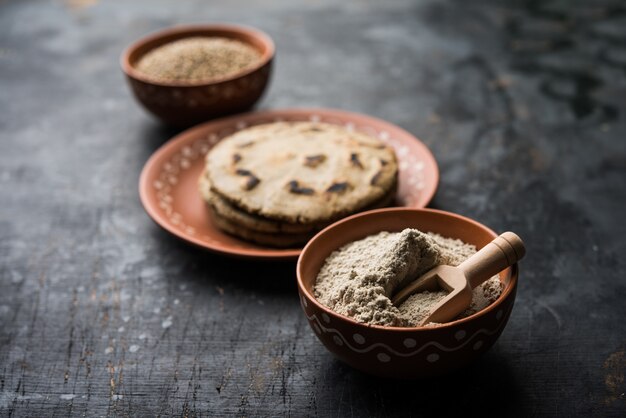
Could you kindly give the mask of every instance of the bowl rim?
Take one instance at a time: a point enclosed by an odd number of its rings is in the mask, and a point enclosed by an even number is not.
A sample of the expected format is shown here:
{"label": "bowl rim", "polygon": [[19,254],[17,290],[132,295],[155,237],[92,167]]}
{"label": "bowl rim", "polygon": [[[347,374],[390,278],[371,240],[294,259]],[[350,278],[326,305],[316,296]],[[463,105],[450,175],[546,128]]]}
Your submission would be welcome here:
{"label": "bowl rim", "polygon": [[[205,87],[242,78],[262,68],[273,60],[275,53],[275,45],[271,37],[266,33],[256,28],[245,25],[229,23],[211,23],[207,24],[190,24],[176,25],[151,32],[136,40],[124,49],[120,57],[120,65],[122,70],[127,76],[140,81],[144,83],[164,87]],[[198,82],[190,81],[158,81],[146,76],[131,64],[130,57],[137,49],[151,42],[174,35],[192,34],[201,31],[222,31],[243,34],[247,35],[260,41],[265,47],[259,62],[253,66],[226,76],[218,77],[205,81]],[[183,35],[181,39],[188,37]]]}
{"label": "bowl rim", "polygon": [[494,238],[498,236],[492,229],[470,218],[451,212],[428,208],[407,208],[393,207],[370,210],[353,215],[340,220],[323,229],[310,239],[302,250],[297,262],[296,271],[298,289],[305,297],[319,309],[332,316],[336,316],[353,326],[385,332],[401,332],[405,333],[426,332],[451,328],[464,323],[472,321],[484,315],[497,308],[516,288],[519,271],[518,263],[508,268],[510,281],[501,294],[495,301],[483,309],[467,317],[452,321],[432,327],[397,327],[367,324],[359,322],[352,318],[334,311],[321,303],[308,291],[304,285],[301,272],[303,260],[310,250],[311,246],[339,225],[350,222],[357,218],[370,216],[385,212],[429,212],[454,218],[472,224],[489,232]]}

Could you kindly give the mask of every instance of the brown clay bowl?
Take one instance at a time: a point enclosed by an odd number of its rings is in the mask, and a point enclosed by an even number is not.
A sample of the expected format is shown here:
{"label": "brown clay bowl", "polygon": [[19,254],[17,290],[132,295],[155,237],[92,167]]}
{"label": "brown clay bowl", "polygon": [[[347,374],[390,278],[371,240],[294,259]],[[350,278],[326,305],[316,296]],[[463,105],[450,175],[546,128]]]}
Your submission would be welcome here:
{"label": "brown clay bowl", "polygon": [[506,325],[514,303],[517,285],[518,269],[516,264],[499,275],[505,286],[502,295],[492,304],[474,315],[435,327],[407,328],[366,325],[334,312],[317,301],[313,295],[313,288],[316,277],[324,261],[331,252],[348,243],[382,231],[400,231],[408,227],[438,233],[444,236],[456,238],[481,248],[497,236],[494,231],[475,221],[452,213],[432,209],[391,208],[370,211],[355,215],[333,224],[316,235],[304,248],[298,260],[297,276],[301,305],[313,331],[326,348],[341,360],[358,370],[382,377],[403,378],[421,378],[441,375],[468,364],[476,359],[493,345]]}
{"label": "brown clay bowl", "polygon": [[[220,116],[239,112],[249,109],[258,101],[265,89],[269,80],[275,50],[274,43],[268,35],[256,29],[228,24],[179,26],[162,30],[147,36],[130,45],[121,56],[121,67],[137,100],[150,112],[167,123],[183,127],[188,126]],[[159,82],[152,80],[136,69],[135,65],[142,56],[152,49],[173,41],[194,36],[215,36],[231,38],[244,42],[258,49],[261,53],[261,59],[256,66],[233,75],[202,83],[194,82]]]}

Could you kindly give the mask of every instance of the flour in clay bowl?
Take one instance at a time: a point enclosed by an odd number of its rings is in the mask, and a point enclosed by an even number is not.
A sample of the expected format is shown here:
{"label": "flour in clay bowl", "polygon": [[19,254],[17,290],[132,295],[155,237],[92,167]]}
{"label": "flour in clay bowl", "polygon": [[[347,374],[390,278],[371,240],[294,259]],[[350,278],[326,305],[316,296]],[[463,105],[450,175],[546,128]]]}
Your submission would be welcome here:
{"label": "flour in clay bowl", "polygon": [[[317,276],[314,288],[314,294],[318,301],[332,310],[362,323],[373,325],[399,327],[417,327],[435,306],[447,295],[446,291],[426,291],[414,294],[397,307],[392,304],[391,295],[434,267],[440,265],[457,266],[477,252],[475,246],[454,238],[447,238],[433,232],[422,232],[416,229],[407,228],[400,232],[382,232],[345,245],[329,255]],[[499,297],[504,287],[496,275],[473,290],[471,306],[456,319],[467,317],[487,307]],[[430,323],[425,326],[435,326],[438,324]]]}

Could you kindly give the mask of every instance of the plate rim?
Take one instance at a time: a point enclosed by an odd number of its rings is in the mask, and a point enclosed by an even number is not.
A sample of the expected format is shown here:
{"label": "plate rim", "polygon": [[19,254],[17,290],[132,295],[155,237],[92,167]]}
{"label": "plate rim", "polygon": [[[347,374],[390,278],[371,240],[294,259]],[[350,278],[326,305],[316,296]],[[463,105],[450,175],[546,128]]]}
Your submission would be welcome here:
{"label": "plate rim", "polygon": [[146,213],[158,226],[181,240],[214,253],[237,258],[263,260],[295,260],[300,254],[304,247],[297,249],[283,249],[267,247],[258,249],[230,248],[223,246],[216,246],[203,240],[190,235],[179,229],[174,227],[158,209],[158,205],[154,205],[150,202],[149,181],[152,173],[158,174],[157,169],[162,166],[158,162],[170,154],[170,150],[178,149],[181,143],[190,138],[194,137],[197,132],[206,130],[210,125],[216,125],[231,121],[235,124],[250,118],[267,116],[276,117],[306,114],[317,114],[330,117],[334,115],[360,120],[370,120],[380,124],[390,126],[407,136],[413,138],[417,147],[430,159],[432,164],[434,181],[423,190],[423,195],[416,204],[409,206],[396,206],[402,208],[426,208],[434,197],[438,189],[440,179],[439,166],[431,150],[418,138],[414,134],[391,122],[370,115],[338,109],[318,107],[270,109],[248,112],[211,120],[186,129],[170,138],[152,153],[142,168],[138,184],[140,201]]}

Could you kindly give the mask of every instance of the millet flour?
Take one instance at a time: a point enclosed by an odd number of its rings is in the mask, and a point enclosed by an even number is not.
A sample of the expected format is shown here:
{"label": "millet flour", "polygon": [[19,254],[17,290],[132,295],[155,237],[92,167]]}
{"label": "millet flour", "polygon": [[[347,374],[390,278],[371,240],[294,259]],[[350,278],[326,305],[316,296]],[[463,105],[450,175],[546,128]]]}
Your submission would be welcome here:
{"label": "millet flour", "polygon": [[[424,233],[415,229],[406,229],[398,233],[382,232],[348,244],[333,252],[326,260],[317,276],[314,292],[317,299],[323,304],[336,312],[351,317],[360,322],[374,325],[393,326],[417,326],[428,314],[434,305],[446,296],[446,292],[442,291],[417,293],[410,297],[398,308],[393,305],[390,298],[394,291],[401,288],[433,267],[442,264],[456,266],[476,252],[476,248],[457,239],[446,238],[434,233]],[[501,294],[503,286],[496,275],[474,290],[471,306],[460,317],[468,316],[484,308],[494,301]]]}
{"label": "millet flour", "polygon": [[199,36],[181,39],[167,43],[148,52],[136,63],[136,68],[149,78],[161,82],[176,82],[180,81],[197,82],[207,82],[217,78],[229,76],[245,69],[250,68],[260,61],[262,55],[255,48],[238,40],[220,37],[203,37]]}

